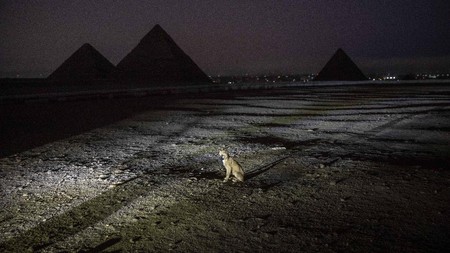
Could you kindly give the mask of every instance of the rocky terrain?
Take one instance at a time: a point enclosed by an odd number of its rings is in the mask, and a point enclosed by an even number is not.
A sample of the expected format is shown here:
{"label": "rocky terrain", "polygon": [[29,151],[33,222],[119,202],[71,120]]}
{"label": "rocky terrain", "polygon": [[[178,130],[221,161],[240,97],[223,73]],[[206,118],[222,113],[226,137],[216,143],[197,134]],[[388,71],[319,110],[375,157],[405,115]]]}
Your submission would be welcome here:
{"label": "rocky terrain", "polygon": [[[401,84],[305,86],[206,96],[178,97],[169,102],[164,98],[147,97],[139,98],[143,107],[128,118],[0,159],[0,252],[226,252],[447,252],[450,248],[450,84]],[[226,147],[246,171],[246,181],[242,183],[222,182],[225,173],[218,155],[220,147]],[[126,110],[134,98],[108,101],[109,107]],[[93,102],[78,102],[88,111]],[[53,105],[63,108],[72,102],[58,102]]]}

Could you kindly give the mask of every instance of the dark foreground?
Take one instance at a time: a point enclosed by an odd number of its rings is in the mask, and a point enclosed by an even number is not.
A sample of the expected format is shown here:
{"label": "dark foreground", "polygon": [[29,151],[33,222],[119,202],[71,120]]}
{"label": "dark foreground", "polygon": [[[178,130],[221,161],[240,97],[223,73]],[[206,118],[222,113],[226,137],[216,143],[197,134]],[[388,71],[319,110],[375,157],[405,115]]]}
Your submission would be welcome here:
{"label": "dark foreground", "polygon": [[[300,87],[207,98],[179,98],[172,103],[161,103],[149,98],[141,98],[137,108],[135,100],[105,100],[109,107],[127,111],[122,118],[132,117],[113,124],[116,116],[106,112],[101,124],[88,117],[89,124],[99,124],[96,129],[67,134],[68,138],[0,159],[0,234],[0,252],[99,252],[146,252],[165,251],[188,252],[272,252],[447,252],[450,248],[450,169],[450,85],[416,85]],[[245,168],[247,181],[242,184],[222,183],[224,173],[216,152],[222,146],[226,147]],[[81,108],[95,108],[93,101],[79,101]],[[71,103],[58,103],[59,111],[71,108]],[[57,121],[55,130],[64,124]],[[73,121],[82,123],[83,117]]]}

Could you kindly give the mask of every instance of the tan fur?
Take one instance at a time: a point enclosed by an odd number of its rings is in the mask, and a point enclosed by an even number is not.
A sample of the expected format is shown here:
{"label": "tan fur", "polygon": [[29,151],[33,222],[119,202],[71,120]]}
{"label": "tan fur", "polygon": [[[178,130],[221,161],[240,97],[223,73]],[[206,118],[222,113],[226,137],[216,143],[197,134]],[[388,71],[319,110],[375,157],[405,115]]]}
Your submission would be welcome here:
{"label": "tan fur", "polygon": [[[226,175],[223,182],[227,182],[228,181],[231,174],[239,181],[242,182],[244,181],[244,172],[240,164],[231,157],[226,150],[222,149],[220,151],[219,149],[219,154],[222,158],[223,160],[223,164],[226,170]],[[234,178],[233,181],[235,181]]]}

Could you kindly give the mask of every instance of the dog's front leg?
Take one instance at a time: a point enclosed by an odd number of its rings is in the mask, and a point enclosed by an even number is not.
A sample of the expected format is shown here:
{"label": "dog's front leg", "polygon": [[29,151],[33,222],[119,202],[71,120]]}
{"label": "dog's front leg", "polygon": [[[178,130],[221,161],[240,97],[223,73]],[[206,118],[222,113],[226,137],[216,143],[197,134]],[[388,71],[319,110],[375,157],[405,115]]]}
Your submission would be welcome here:
{"label": "dog's front leg", "polygon": [[226,170],[226,176],[223,181],[223,182],[227,182],[228,181],[231,174],[231,168],[230,168],[227,166],[225,166]]}

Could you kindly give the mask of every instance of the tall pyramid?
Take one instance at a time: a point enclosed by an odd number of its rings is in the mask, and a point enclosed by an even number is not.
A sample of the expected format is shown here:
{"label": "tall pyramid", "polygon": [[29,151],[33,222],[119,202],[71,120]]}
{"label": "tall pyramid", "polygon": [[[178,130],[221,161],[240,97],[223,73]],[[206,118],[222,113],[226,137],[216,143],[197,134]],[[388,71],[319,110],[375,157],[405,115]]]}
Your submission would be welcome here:
{"label": "tall pyramid", "polygon": [[85,43],[65,61],[51,74],[49,75],[47,79],[52,81],[73,82],[102,80],[109,79],[115,70],[115,66],[110,62],[92,46],[89,43]]}
{"label": "tall pyramid", "polygon": [[356,81],[367,80],[367,78],[361,71],[357,66],[340,47],[319,73],[314,80],[317,81]]}
{"label": "tall pyramid", "polygon": [[122,81],[137,83],[154,83],[158,82],[166,83],[170,82],[175,83],[194,82],[207,83],[211,82],[209,78],[182,49],[178,47],[171,37],[162,29],[160,25],[155,25],[149,33],[144,36],[136,47],[117,64],[117,78]]}

